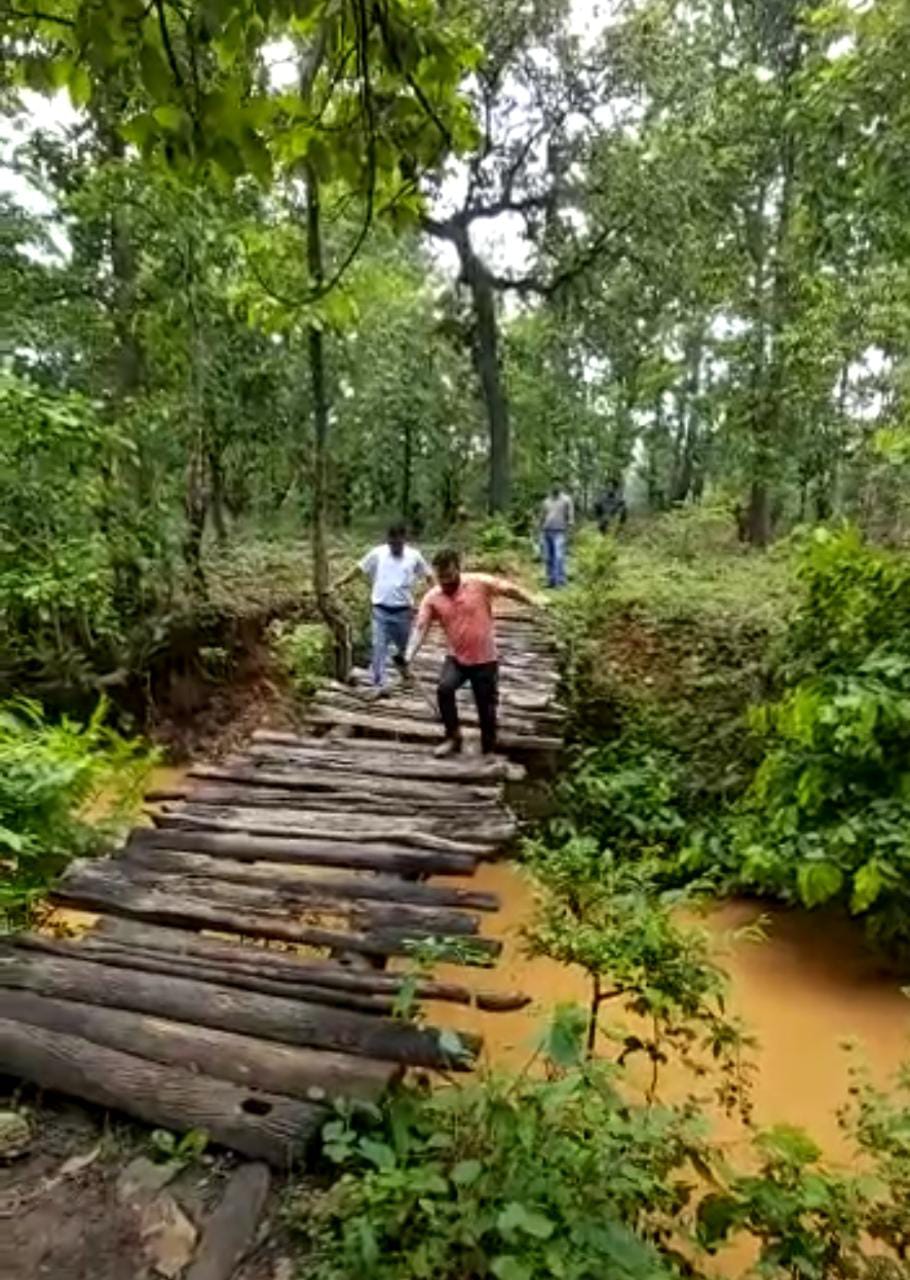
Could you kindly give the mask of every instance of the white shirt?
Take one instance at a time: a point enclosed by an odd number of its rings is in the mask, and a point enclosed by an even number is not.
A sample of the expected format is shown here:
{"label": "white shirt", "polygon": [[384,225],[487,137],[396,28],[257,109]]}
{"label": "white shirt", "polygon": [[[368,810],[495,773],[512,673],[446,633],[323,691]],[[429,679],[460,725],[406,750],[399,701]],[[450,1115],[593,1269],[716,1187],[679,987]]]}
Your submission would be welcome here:
{"label": "white shirt", "polygon": [[372,582],[371,604],[391,608],[407,608],[413,605],[413,590],[417,582],[429,574],[429,567],[420,552],[415,548],[405,545],[400,556],[394,556],[387,544],[380,544],[369,551],[359,563],[359,568]]}

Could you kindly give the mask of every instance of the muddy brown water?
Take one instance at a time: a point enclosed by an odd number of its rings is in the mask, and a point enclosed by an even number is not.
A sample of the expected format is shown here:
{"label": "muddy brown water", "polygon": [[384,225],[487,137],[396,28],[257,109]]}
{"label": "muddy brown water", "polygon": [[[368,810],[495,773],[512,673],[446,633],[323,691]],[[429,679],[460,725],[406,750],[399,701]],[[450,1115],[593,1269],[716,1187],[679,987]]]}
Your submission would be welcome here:
{"label": "muddy brown water", "polygon": [[[882,975],[852,923],[737,900],[719,906],[699,922],[716,938],[718,957],[731,978],[730,1009],[740,1015],[760,1043],[754,1057],[758,1067],[754,1088],[755,1116],[757,1124],[789,1123],[804,1127],[833,1159],[843,1160],[848,1150],[837,1125],[836,1110],[846,1099],[849,1060],[843,1043],[856,1040],[876,1080],[884,1082],[904,1058],[910,1059],[910,1001],[902,994],[900,980]],[[543,958],[527,959],[521,946],[521,928],[532,917],[533,895],[527,879],[513,863],[482,864],[470,886],[499,894],[503,909],[483,920],[482,932],[503,940],[503,954],[495,969],[476,973],[473,984],[495,990],[522,990],[533,996],[534,1004],[517,1013],[499,1014],[438,1004],[430,1010],[433,1023],[477,1032],[484,1036],[486,1061],[492,1066],[515,1070],[528,1062],[547,1010],[562,1001],[586,1002],[587,988],[582,972]],[[764,915],[767,938],[759,942],[734,937],[737,930]],[[443,976],[455,978],[458,971],[452,966]]]}

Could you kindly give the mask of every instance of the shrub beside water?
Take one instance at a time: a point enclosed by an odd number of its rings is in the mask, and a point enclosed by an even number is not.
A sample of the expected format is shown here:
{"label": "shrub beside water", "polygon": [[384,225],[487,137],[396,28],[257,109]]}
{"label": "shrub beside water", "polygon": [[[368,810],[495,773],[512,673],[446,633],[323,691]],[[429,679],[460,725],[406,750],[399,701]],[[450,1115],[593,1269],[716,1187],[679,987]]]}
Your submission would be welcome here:
{"label": "shrub beside water", "polygon": [[45,718],[38,703],[23,700],[0,705],[0,895],[0,929],[20,922],[72,857],[104,852],[129,821],[140,803],[143,787],[154,758],[143,744],[122,738],[105,725],[106,706],[102,702],[86,726],[65,718],[53,722]]}

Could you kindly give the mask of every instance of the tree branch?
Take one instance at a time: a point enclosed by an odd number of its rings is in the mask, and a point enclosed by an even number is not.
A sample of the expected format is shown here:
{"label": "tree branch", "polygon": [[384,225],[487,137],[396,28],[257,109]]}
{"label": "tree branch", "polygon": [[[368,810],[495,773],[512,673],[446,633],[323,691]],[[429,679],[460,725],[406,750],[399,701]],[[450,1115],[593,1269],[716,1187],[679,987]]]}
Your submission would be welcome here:
{"label": "tree branch", "polygon": [[162,42],[173,75],[178,88],[182,89],[184,84],[183,77],[176,59],[164,10],[163,0],[154,0]]}
{"label": "tree branch", "polygon": [[73,29],[76,25],[73,20],[57,15],[35,10],[31,11],[17,10],[3,5],[0,9],[0,19],[7,18],[41,21]]}

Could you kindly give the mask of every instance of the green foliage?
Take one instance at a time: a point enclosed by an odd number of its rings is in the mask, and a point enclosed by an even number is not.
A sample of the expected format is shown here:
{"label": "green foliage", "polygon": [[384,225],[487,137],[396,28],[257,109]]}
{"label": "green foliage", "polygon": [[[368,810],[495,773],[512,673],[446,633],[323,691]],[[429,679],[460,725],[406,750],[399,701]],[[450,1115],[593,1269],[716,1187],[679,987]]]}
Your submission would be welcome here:
{"label": "green foliage", "polygon": [[149,1142],[155,1162],[169,1165],[177,1172],[199,1160],[208,1146],[208,1135],[203,1129],[192,1129],[179,1136],[168,1130],[156,1129],[150,1133]]}
{"label": "green foliage", "polygon": [[323,681],[332,673],[332,645],[329,631],[322,623],[277,623],[272,625],[271,632],[273,644],[281,664],[298,698],[304,700],[313,696]]}
{"label": "green foliage", "polygon": [[819,533],[805,547],[801,571],[807,593],[789,634],[782,669],[783,690],[777,700],[757,709],[752,719],[765,753],[752,783],[726,833],[728,865],[739,884],[812,907],[836,901],[865,918],[868,934],[887,951],[907,954],[910,899],[910,850],[906,834],[910,817],[910,780],[905,763],[910,745],[910,570],[903,556],[864,547],[854,531],[839,534]]}
{"label": "green foliage", "polygon": [[50,394],[29,381],[0,372],[0,615],[4,622],[0,656],[0,678],[9,684],[27,677],[90,684],[93,672],[109,670],[124,658],[130,627],[138,610],[149,602],[140,547],[143,516],[125,500],[125,486],[135,461],[131,442],[123,432],[104,421],[96,406],[78,394]]}
{"label": "green foliage", "polygon": [[[756,1275],[763,1277],[800,1277],[806,1280],[858,1280],[898,1280],[903,1273],[910,1222],[906,1200],[900,1198],[906,1182],[906,1158],[896,1172],[873,1150],[871,1168],[858,1173],[837,1172],[823,1165],[820,1148],[801,1130],[785,1124],[757,1133],[753,1145],[759,1161],[757,1172],[730,1177],[725,1190],[705,1196],[698,1208],[698,1233],[701,1243],[712,1250],[744,1231],[761,1243]],[[885,1242],[894,1253],[869,1248],[869,1239]],[[892,1110],[888,1120],[906,1124],[906,1117]],[[887,1146],[893,1149],[893,1136],[887,1136]]]}
{"label": "green foliage", "polygon": [[[125,825],[140,802],[143,783],[153,759],[140,743],[123,740],[104,725],[105,705],[100,704],[90,721],[82,727],[65,717],[55,724],[45,719],[38,704],[23,701],[4,704],[0,710],[0,856],[6,872],[0,888],[0,922],[9,925],[21,917],[72,857],[102,852]],[[88,811],[95,805],[98,816],[91,818]]]}
{"label": "green foliage", "polygon": [[[682,894],[661,892],[645,869],[617,858],[594,839],[577,837],[562,844],[532,843],[526,849],[526,861],[540,887],[534,920],[525,933],[531,954],[545,955],[561,963],[580,966],[592,979],[587,1046],[594,1051],[599,1030],[620,1041],[620,1063],[641,1054],[650,1066],[648,1098],[656,1097],[661,1067],[674,1060],[700,1079],[707,1077],[722,1107],[749,1115],[749,1070],[743,1052],[751,1042],[738,1021],[726,1014],[726,977],[712,956],[710,938],[704,931],[678,923],[673,914],[686,899]],[[601,1025],[602,1005],[615,1002],[632,1021],[629,1026]]]}
{"label": "green foliage", "polygon": [[679,1237],[676,1219],[692,1197],[693,1165],[702,1152],[701,1125],[686,1108],[628,1107],[620,1101],[612,1069],[599,1063],[559,1071],[549,1080],[491,1078],[426,1094],[401,1093],[377,1111],[344,1112],[325,1127],[326,1152],[342,1175],[325,1197],[303,1197],[294,1214],[311,1247],[306,1264],[317,1280],[393,1277],[397,1280],[488,1278],[499,1280],[546,1280],[555,1275],[575,1280],[607,1274],[629,1280],[667,1280],[677,1274],[672,1246]]}

